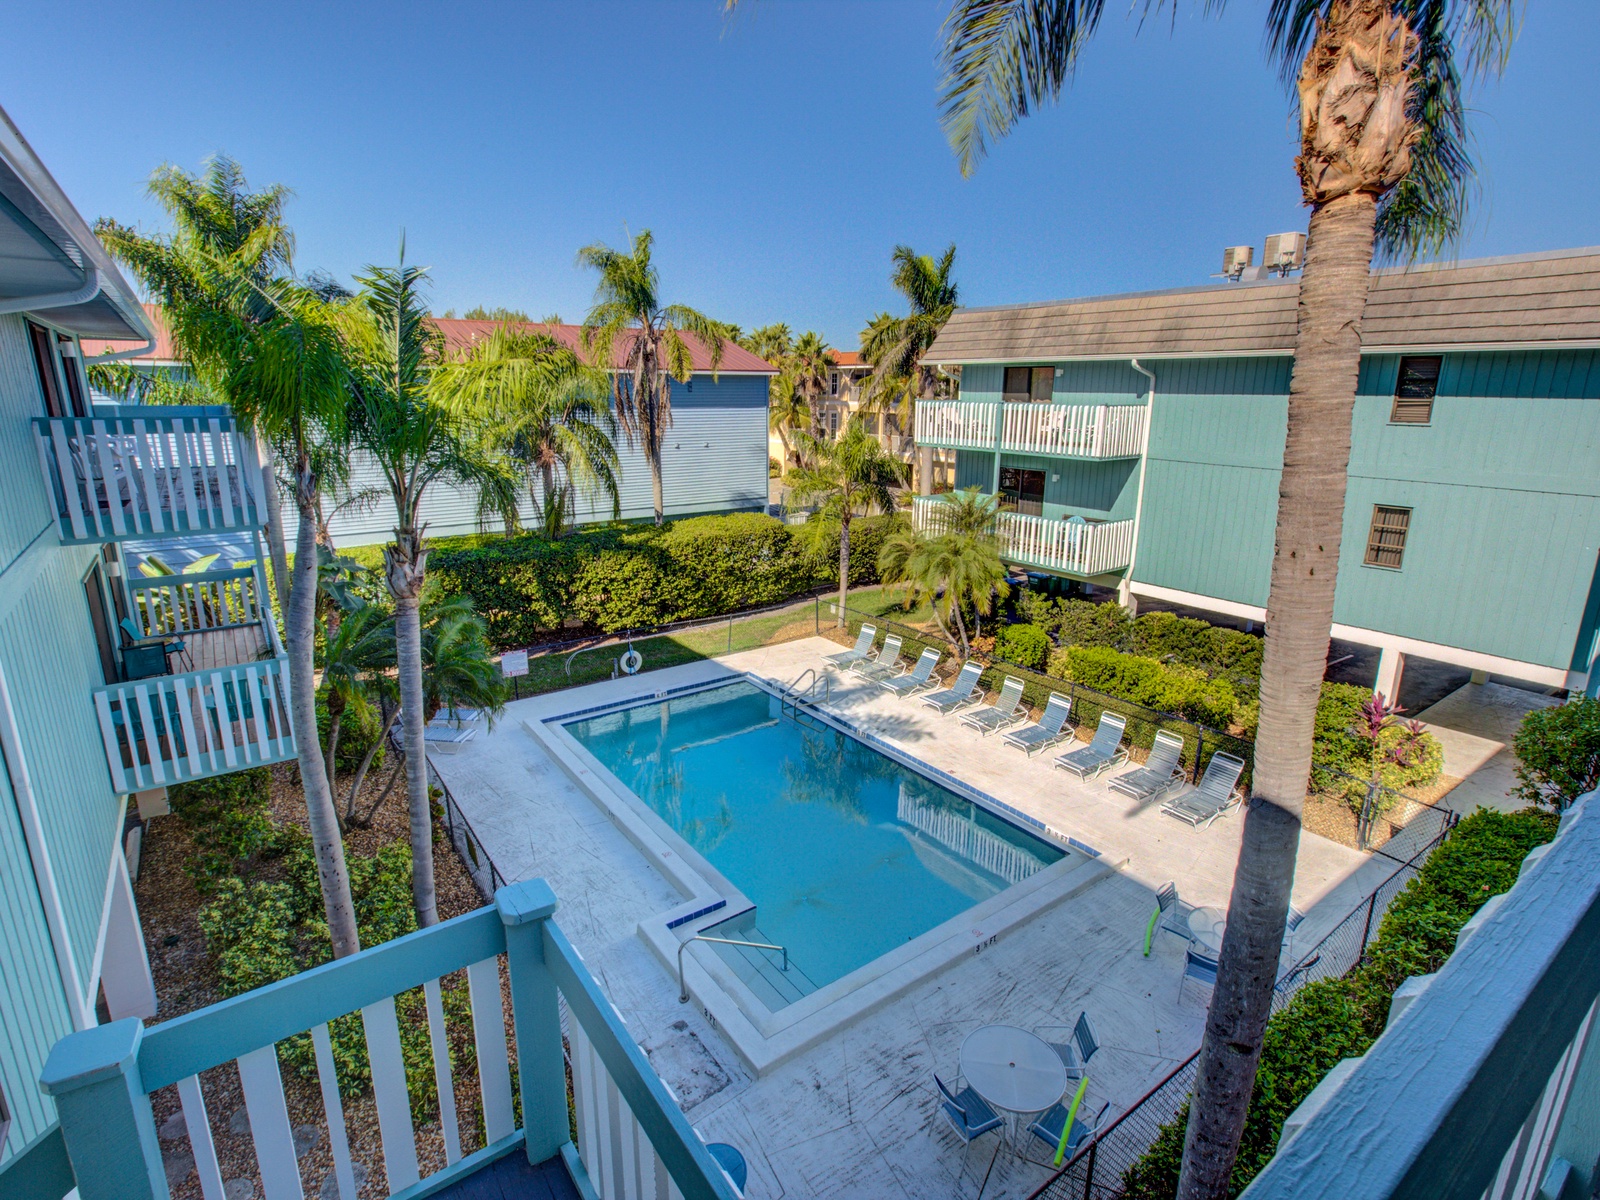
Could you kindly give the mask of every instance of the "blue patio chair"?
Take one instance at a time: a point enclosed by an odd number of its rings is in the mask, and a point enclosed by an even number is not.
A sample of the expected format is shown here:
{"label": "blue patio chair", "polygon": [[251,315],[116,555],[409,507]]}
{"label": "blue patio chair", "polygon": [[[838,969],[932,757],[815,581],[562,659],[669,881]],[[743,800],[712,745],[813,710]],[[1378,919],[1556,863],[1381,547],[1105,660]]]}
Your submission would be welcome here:
{"label": "blue patio chair", "polygon": [[1127,759],[1127,752],[1120,747],[1126,724],[1126,717],[1108,711],[1102,713],[1093,740],[1086,746],[1059,756],[1054,760],[1054,767],[1072,772],[1081,779],[1096,776]]}
{"label": "blue patio chair", "polygon": [[1003,1126],[1003,1119],[970,1085],[955,1093],[935,1074],[933,1078],[942,1098],[940,1108],[947,1120],[964,1142],[969,1144],[978,1137]]}
{"label": "blue patio chair", "polygon": [[[1029,1132],[1048,1145],[1052,1153],[1060,1147],[1064,1128],[1070,1108],[1059,1101],[1029,1125]],[[1071,1133],[1067,1137],[1064,1161],[1075,1155],[1085,1138],[1100,1127],[1109,1108],[1108,1100],[1091,1116],[1074,1117]]]}
{"label": "blue patio chair", "polygon": [[1043,1026],[1035,1030],[1036,1035],[1047,1042],[1060,1058],[1066,1070],[1069,1082],[1077,1082],[1083,1076],[1087,1063],[1101,1046],[1087,1011],[1082,1011],[1074,1026]]}
{"label": "blue patio chair", "polygon": [[1173,798],[1163,804],[1162,811],[1197,828],[1204,827],[1237,805],[1239,801],[1236,786],[1244,766],[1243,760],[1232,755],[1220,752],[1213,756],[1199,784],[1193,791]]}
{"label": "blue patio chair", "polygon": [[171,655],[184,653],[187,645],[183,639],[147,638],[130,617],[124,617],[117,623],[124,637],[121,656],[124,676],[129,680],[172,674],[169,659]]}
{"label": "blue patio chair", "polygon": [[963,666],[954,683],[950,688],[935,692],[923,697],[923,704],[943,714],[948,714],[982,700],[982,694],[976,687],[984,669],[980,663],[968,662]]}
{"label": "blue patio chair", "polygon": [[1290,904],[1287,915],[1283,949],[1285,954],[1290,954],[1296,932],[1305,919],[1306,914],[1298,910]]}
{"label": "blue patio chair", "polygon": [[876,628],[872,625],[863,625],[858,635],[857,641],[852,649],[824,657],[824,663],[838,668],[844,668],[869,656],[876,633]]}
{"label": "blue patio chair", "polygon": [[868,679],[886,678],[892,675],[897,668],[903,638],[899,635],[889,635],[875,656],[866,657],[851,664],[849,669]]}
{"label": "blue patio chair", "polygon": [[1147,925],[1143,952],[1145,957],[1149,957],[1153,935],[1159,920],[1162,929],[1178,936],[1188,942],[1193,943],[1193,934],[1187,922],[1195,907],[1181,901],[1174,882],[1167,882],[1157,892],[1157,906]]}
{"label": "blue patio chair", "polygon": [[1071,736],[1066,724],[1071,708],[1071,699],[1052,692],[1039,721],[1035,724],[1006,734],[1004,738],[1004,744],[1018,747],[1030,756],[1037,751],[1048,748]]}
{"label": "blue patio chair", "polygon": [[1108,788],[1142,801],[1153,799],[1163,795],[1182,784],[1185,775],[1180,763],[1184,743],[1181,737],[1164,730],[1157,732],[1149,757],[1144,765],[1117,776],[1108,782]]}
{"label": "blue patio chair", "polygon": [[930,647],[923,650],[914,668],[899,676],[878,681],[881,686],[895,695],[903,699],[923,690],[936,686],[936,681],[931,681],[932,672],[937,666],[942,656],[938,649]]}
{"label": "blue patio chair", "polygon": [[727,1143],[715,1142],[707,1144],[707,1149],[733,1183],[736,1189],[742,1194],[746,1186],[748,1175],[748,1170],[745,1158],[737,1148]]}
{"label": "blue patio chair", "polygon": [[1187,950],[1184,971],[1180,980],[1179,999],[1181,1000],[1184,986],[1191,980],[1205,987],[1214,988],[1217,979],[1218,961],[1192,948]]}
{"label": "blue patio chair", "polygon": [[1024,685],[1022,681],[1013,677],[1008,677],[1004,680],[1000,694],[995,704],[978,710],[963,717],[962,724],[977,729],[984,735],[1004,729],[1023,720],[1027,711],[1022,702]]}

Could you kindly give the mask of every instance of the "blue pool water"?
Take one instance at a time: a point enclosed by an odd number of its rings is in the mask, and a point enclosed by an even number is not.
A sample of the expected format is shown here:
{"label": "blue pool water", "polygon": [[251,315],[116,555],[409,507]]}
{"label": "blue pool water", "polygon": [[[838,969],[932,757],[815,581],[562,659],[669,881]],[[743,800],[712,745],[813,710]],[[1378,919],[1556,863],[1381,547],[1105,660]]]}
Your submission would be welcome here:
{"label": "blue pool water", "polygon": [[1064,852],[837,730],[779,708],[776,698],[745,681],[568,723],[566,730],[756,905],[754,916],[713,933],[787,946],[793,972],[776,982],[782,995],[763,994],[769,1004],[785,1002],[845,975],[1063,857]]}

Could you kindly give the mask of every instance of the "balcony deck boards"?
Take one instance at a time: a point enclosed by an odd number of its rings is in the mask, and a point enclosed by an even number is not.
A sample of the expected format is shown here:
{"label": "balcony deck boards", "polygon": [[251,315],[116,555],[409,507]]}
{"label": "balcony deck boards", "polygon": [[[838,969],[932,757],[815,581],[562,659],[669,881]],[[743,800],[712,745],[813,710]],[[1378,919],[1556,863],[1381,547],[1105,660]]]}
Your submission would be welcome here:
{"label": "balcony deck boards", "polygon": [[216,630],[196,631],[184,635],[186,651],[176,659],[184,671],[201,671],[227,667],[259,660],[270,655],[265,631],[259,623]]}

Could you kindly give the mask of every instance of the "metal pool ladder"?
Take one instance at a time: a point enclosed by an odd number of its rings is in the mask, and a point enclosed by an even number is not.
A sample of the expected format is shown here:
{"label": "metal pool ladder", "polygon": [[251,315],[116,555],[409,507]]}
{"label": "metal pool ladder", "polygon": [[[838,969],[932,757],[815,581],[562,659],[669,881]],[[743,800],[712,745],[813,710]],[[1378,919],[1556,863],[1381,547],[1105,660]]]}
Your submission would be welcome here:
{"label": "metal pool ladder", "polygon": [[684,977],[683,952],[691,942],[699,941],[782,952],[783,957],[782,971],[787,972],[789,967],[788,951],[786,947],[764,943],[716,937],[704,934],[694,934],[680,943],[677,955],[680,990],[679,1003],[687,1003],[690,998]]}
{"label": "metal pool ladder", "polygon": [[[819,674],[815,668],[808,667],[779,693],[780,704],[786,703],[797,709],[802,701],[815,704],[819,698],[826,699],[831,698],[831,678],[825,674]],[[802,689],[802,685],[809,675],[811,683]]]}

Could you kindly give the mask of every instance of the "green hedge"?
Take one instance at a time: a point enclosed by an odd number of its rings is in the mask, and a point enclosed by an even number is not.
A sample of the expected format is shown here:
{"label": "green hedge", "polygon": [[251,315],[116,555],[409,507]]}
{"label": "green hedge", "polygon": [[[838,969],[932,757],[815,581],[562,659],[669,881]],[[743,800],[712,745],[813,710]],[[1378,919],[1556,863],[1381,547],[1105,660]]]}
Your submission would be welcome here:
{"label": "green hedge", "polygon": [[[534,535],[488,541],[466,549],[436,551],[430,558],[429,569],[447,595],[467,595],[488,623],[491,641],[500,648],[535,644],[570,620],[609,632],[646,628],[770,605],[837,580],[838,536],[814,546],[784,523],[759,513],[689,518],[662,526],[613,526],[576,532],[555,543]],[[886,518],[859,518],[852,523],[851,586],[876,583],[876,554],[890,524]]]}
{"label": "green hedge", "polygon": [[[1531,808],[1510,814],[1481,808],[1463,820],[1389,906],[1365,960],[1342,977],[1309,982],[1269,1021],[1231,1188],[1236,1196],[1275,1154],[1283,1122],[1340,1059],[1365,1054],[1386,1026],[1391,995],[1408,978],[1437,971],[1450,956],[1461,928],[1487,899],[1512,888],[1527,852],[1555,837],[1557,817]],[[1188,1105],[1163,1128],[1153,1147],[1123,1176],[1124,1195],[1131,1200],[1168,1200],[1176,1195]]]}
{"label": "green hedge", "polygon": [[1131,619],[1123,607],[1112,601],[1101,602],[1047,598],[1035,592],[1026,591],[1018,595],[1017,608],[1024,619],[1051,634],[1061,646],[1101,647],[1228,675],[1236,690],[1254,694],[1258,687],[1264,644],[1262,637],[1165,612],[1151,612]]}
{"label": "green hedge", "polygon": [[1049,660],[1049,674],[1162,712],[1173,713],[1214,728],[1225,729],[1233,722],[1238,701],[1230,683],[1225,678],[1212,679],[1196,668],[1168,666],[1152,658],[1123,653],[1106,647],[1073,646],[1056,651]]}

